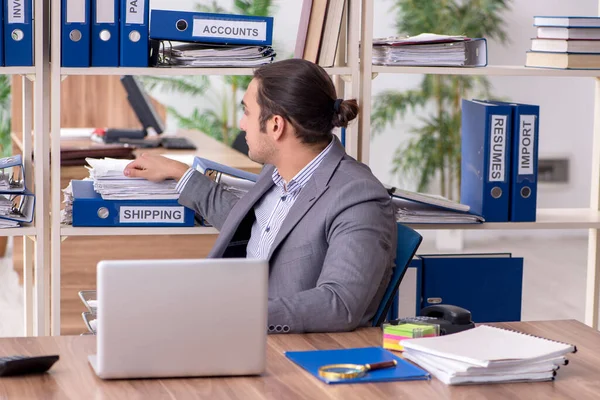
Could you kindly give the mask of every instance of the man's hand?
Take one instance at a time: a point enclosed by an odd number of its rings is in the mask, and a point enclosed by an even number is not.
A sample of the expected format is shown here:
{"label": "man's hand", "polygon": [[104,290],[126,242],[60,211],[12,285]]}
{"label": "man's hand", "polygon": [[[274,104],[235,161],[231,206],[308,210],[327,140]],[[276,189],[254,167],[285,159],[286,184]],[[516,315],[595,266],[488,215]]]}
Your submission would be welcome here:
{"label": "man's hand", "polygon": [[124,175],[130,177],[137,177],[144,178],[150,181],[159,182],[168,179],[174,179],[178,181],[185,173],[189,167],[184,163],[161,156],[143,153],[140,157],[128,164],[124,170]]}

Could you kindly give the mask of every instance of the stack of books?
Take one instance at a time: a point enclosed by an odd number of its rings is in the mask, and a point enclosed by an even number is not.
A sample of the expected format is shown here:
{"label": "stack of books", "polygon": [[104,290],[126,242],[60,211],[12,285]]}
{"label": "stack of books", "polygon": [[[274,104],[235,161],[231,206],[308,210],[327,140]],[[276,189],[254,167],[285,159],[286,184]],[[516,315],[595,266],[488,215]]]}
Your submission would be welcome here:
{"label": "stack of books", "polygon": [[526,53],[526,66],[531,67],[566,69],[600,69],[600,17],[547,16],[534,16],[534,24],[537,28],[537,37],[532,39],[531,50]]}
{"label": "stack of books", "polygon": [[566,354],[576,352],[576,346],[491,326],[483,325],[472,329],[449,335],[434,337],[402,340],[400,344],[404,347],[403,357],[424,368],[442,382],[452,385],[456,384],[479,383],[548,381],[554,379],[560,366],[567,365]]}
{"label": "stack of books", "polygon": [[300,22],[297,34],[296,46],[294,53],[294,58],[302,58],[318,64],[323,67],[331,67],[334,65],[340,33],[347,23],[344,19],[344,10],[347,0],[304,0],[300,18]]}

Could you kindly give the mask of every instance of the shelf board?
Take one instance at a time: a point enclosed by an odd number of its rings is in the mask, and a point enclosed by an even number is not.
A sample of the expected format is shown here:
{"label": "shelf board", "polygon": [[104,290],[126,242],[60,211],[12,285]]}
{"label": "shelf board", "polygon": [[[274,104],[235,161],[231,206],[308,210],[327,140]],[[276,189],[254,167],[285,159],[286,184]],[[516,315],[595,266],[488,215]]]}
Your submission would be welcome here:
{"label": "shelf board", "polygon": [[600,69],[594,70],[571,70],[543,68],[534,68],[522,66],[498,65],[492,65],[485,67],[415,67],[393,66],[379,66],[373,65],[372,70],[373,73],[417,74],[433,74],[456,75],[475,75],[498,76],[538,76],[561,77],[600,77]]}
{"label": "shelf board", "polygon": [[[159,76],[203,75],[221,75],[225,76],[242,75],[253,75],[255,68],[179,68],[175,67],[171,68],[162,67],[144,68],[118,67],[90,67],[88,68],[61,68],[61,75],[136,75]],[[340,75],[351,74],[351,67],[332,67],[330,68],[325,68],[329,75]]]}
{"label": "shelf board", "polygon": [[212,227],[203,227],[201,226],[177,228],[179,227],[165,227],[167,228],[154,227],[75,227],[63,225],[61,227],[61,236],[121,236],[144,235],[189,235],[212,234],[218,234],[218,231]]}
{"label": "shelf board", "polygon": [[35,67],[0,67],[0,75],[28,75],[35,74]]}
{"label": "shelf board", "polygon": [[560,208],[558,209],[538,209],[536,222],[518,222],[512,223],[508,222],[494,222],[478,224],[406,224],[414,229],[424,230],[441,229],[457,229],[466,230],[477,229],[500,230],[519,230],[552,229],[600,229],[600,212],[585,208],[577,209]]}
{"label": "shelf board", "polygon": [[34,226],[24,226],[26,227],[8,228],[4,228],[0,229],[0,236],[2,237],[13,236],[35,236],[36,234],[36,230]]}

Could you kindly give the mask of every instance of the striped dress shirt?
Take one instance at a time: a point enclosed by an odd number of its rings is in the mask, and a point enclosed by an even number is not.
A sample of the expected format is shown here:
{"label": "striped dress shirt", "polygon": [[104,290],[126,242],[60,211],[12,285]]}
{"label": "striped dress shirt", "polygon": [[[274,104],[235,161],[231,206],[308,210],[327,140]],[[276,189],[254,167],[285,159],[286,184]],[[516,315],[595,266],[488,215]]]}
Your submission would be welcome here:
{"label": "striped dress shirt", "polygon": [[[283,180],[276,167],[272,175],[274,186],[253,206],[256,218],[251,229],[251,236],[247,248],[247,258],[267,259],[272,245],[281,226],[302,189],[310,179],[332,147],[334,143],[333,139],[329,145],[300,171],[287,183]],[[189,180],[191,175],[194,170],[189,168],[175,187],[180,194]]]}

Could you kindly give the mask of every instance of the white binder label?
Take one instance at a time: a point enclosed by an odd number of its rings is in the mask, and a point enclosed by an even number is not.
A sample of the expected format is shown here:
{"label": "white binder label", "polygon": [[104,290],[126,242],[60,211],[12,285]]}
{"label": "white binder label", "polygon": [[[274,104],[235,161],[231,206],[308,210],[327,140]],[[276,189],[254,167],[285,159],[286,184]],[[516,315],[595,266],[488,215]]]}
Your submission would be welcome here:
{"label": "white binder label", "polygon": [[267,23],[264,21],[235,21],[221,20],[198,18],[194,18],[192,35],[195,37],[209,37],[235,39],[245,39],[263,41],[267,39]]}
{"label": "white binder label", "polygon": [[25,23],[25,0],[5,0],[8,1],[8,10],[9,14],[8,19],[9,24],[18,23]]}
{"label": "white binder label", "polygon": [[184,223],[184,207],[137,206],[121,206],[119,213],[119,223]]}
{"label": "white binder label", "polygon": [[507,137],[507,115],[491,115],[490,147],[489,160],[489,182],[504,182],[505,180],[506,136]]}
{"label": "white binder label", "polygon": [[535,136],[535,123],[536,115],[521,115],[519,123],[518,169],[518,175],[534,175],[533,155]]}
{"label": "white binder label", "polygon": [[96,23],[115,23],[115,0],[97,0],[96,5]]}
{"label": "white binder label", "polygon": [[143,24],[144,20],[145,0],[126,0],[126,17],[125,22],[128,24]]}

